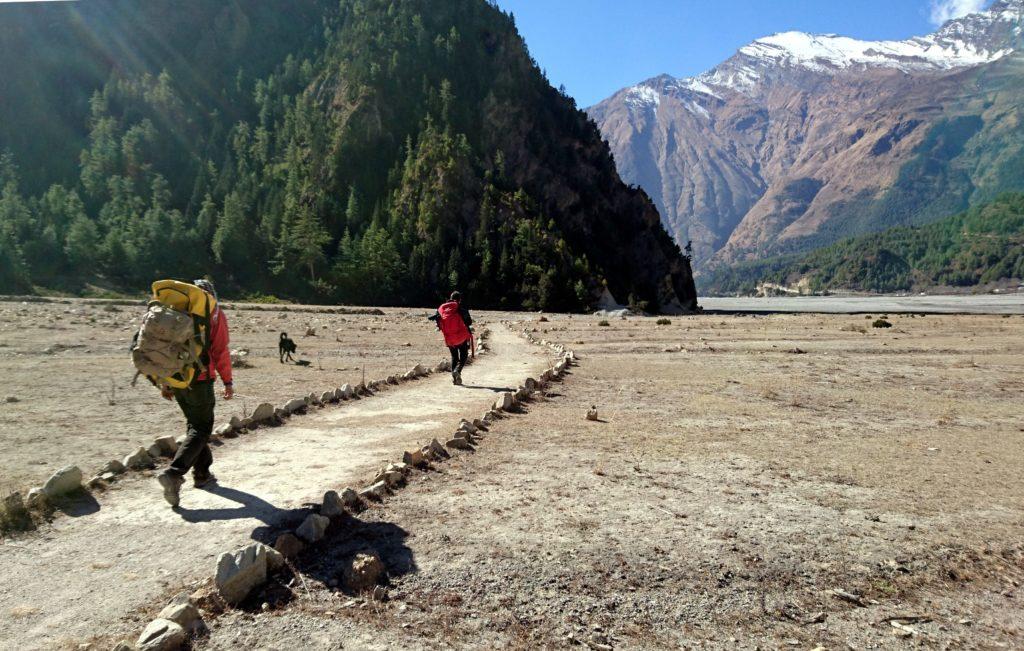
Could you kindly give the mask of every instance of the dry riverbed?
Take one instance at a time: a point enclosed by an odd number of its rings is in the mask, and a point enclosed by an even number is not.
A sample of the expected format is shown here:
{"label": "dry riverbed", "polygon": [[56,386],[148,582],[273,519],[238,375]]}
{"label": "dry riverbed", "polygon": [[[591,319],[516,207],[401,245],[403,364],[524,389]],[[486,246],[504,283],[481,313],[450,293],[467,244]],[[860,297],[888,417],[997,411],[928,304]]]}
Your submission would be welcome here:
{"label": "dry riverbed", "polygon": [[[609,319],[512,315],[539,336],[570,345],[582,358],[570,375],[520,415],[500,420],[474,453],[462,454],[413,480],[411,486],[331,533],[327,543],[307,551],[293,566],[298,575],[271,585],[246,606],[212,620],[212,635],[195,643],[205,649],[464,648],[677,648],[684,645],[723,648],[1018,648],[1023,644],[1024,468],[1024,317],[889,315],[893,328],[871,328],[876,316],[804,315],[674,317],[668,326],[647,318]],[[341,591],[337,573],[342,561],[361,550],[378,551],[390,572],[387,601],[370,601]],[[593,404],[600,420],[583,418]]]}

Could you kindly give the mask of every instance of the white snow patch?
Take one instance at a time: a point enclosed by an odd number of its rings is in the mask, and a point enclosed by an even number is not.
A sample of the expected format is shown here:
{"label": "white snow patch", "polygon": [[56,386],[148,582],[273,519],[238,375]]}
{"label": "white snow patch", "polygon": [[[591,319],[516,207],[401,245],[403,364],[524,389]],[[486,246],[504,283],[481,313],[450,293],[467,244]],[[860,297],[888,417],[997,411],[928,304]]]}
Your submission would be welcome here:
{"label": "white snow patch", "polygon": [[847,68],[854,65],[864,65],[895,68],[910,71],[930,68],[944,69],[981,64],[995,60],[1007,54],[1007,49],[991,52],[977,49],[971,43],[954,39],[940,39],[933,35],[900,41],[864,41],[836,35],[813,35],[801,32],[786,32],[759,39],[740,49],[740,53],[758,59],[764,59],[819,71]]}
{"label": "white snow patch", "polygon": [[661,98],[659,93],[651,87],[643,85],[639,85],[627,89],[626,94],[625,102],[630,108],[639,109],[650,107],[657,108],[660,104]]}

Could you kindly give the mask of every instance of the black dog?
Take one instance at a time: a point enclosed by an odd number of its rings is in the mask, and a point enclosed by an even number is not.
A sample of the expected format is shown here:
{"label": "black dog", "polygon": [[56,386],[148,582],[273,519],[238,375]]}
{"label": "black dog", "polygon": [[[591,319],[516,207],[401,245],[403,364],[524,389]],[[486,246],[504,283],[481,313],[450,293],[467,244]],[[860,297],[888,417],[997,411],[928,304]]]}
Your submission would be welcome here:
{"label": "black dog", "polygon": [[282,332],[280,336],[279,347],[279,352],[280,362],[283,363],[287,360],[293,362],[292,353],[296,353],[297,347],[294,341],[288,337],[287,333]]}

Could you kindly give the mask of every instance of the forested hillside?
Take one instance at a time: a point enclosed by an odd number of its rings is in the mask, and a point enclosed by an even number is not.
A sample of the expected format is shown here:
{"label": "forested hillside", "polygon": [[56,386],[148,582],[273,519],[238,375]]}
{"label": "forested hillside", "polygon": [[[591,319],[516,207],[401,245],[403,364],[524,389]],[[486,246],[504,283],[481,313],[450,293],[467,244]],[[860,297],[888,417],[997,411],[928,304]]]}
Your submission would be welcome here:
{"label": "forested hillside", "polygon": [[0,294],[46,287],[78,292],[91,285],[136,292],[157,277],[191,278],[209,272],[230,295],[265,293],[303,300],[395,304],[426,304],[456,286],[468,292],[477,306],[586,309],[607,286],[614,296],[654,309],[694,308],[695,296],[688,263],[660,225],[658,214],[644,192],[623,185],[596,128],[569,98],[552,88],[532,60],[510,17],[482,0],[353,0],[289,3],[255,0],[230,2],[93,0],[89,3],[0,6],[0,64],[18,73],[3,82],[0,181]]}
{"label": "forested hillside", "polygon": [[1024,280],[1024,193],[1008,193],[991,202],[922,227],[898,227],[867,236],[846,239],[832,245],[801,256],[785,256],[718,269],[709,279],[704,289],[713,293],[753,293],[761,282],[791,285],[806,277],[809,290],[817,292],[840,289],[881,292],[891,292],[939,286],[965,287],[1011,279]]}

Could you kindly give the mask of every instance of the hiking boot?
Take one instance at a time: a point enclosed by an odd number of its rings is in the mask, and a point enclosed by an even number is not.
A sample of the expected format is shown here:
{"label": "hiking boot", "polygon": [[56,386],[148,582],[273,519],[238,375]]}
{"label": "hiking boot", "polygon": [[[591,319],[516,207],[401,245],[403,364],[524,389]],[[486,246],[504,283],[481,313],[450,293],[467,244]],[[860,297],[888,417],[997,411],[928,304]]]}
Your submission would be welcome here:
{"label": "hiking boot", "polygon": [[193,473],[193,484],[195,488],[199,489],[218,482],[216,476],[211,473],[200,475]]}
{"label": "hiking boot", "polygon": [[461,385],[463,384],[461,376],[461,373],[457,372],[453,373],[453,384],[456,385]]}
{"label": "hiking boot", "polygon": [[184,482],[184,477],[168,471],[165,471],[156,478],[163,489],[163,493],[164,499],[173,507],[179,506],[180,489]]}

